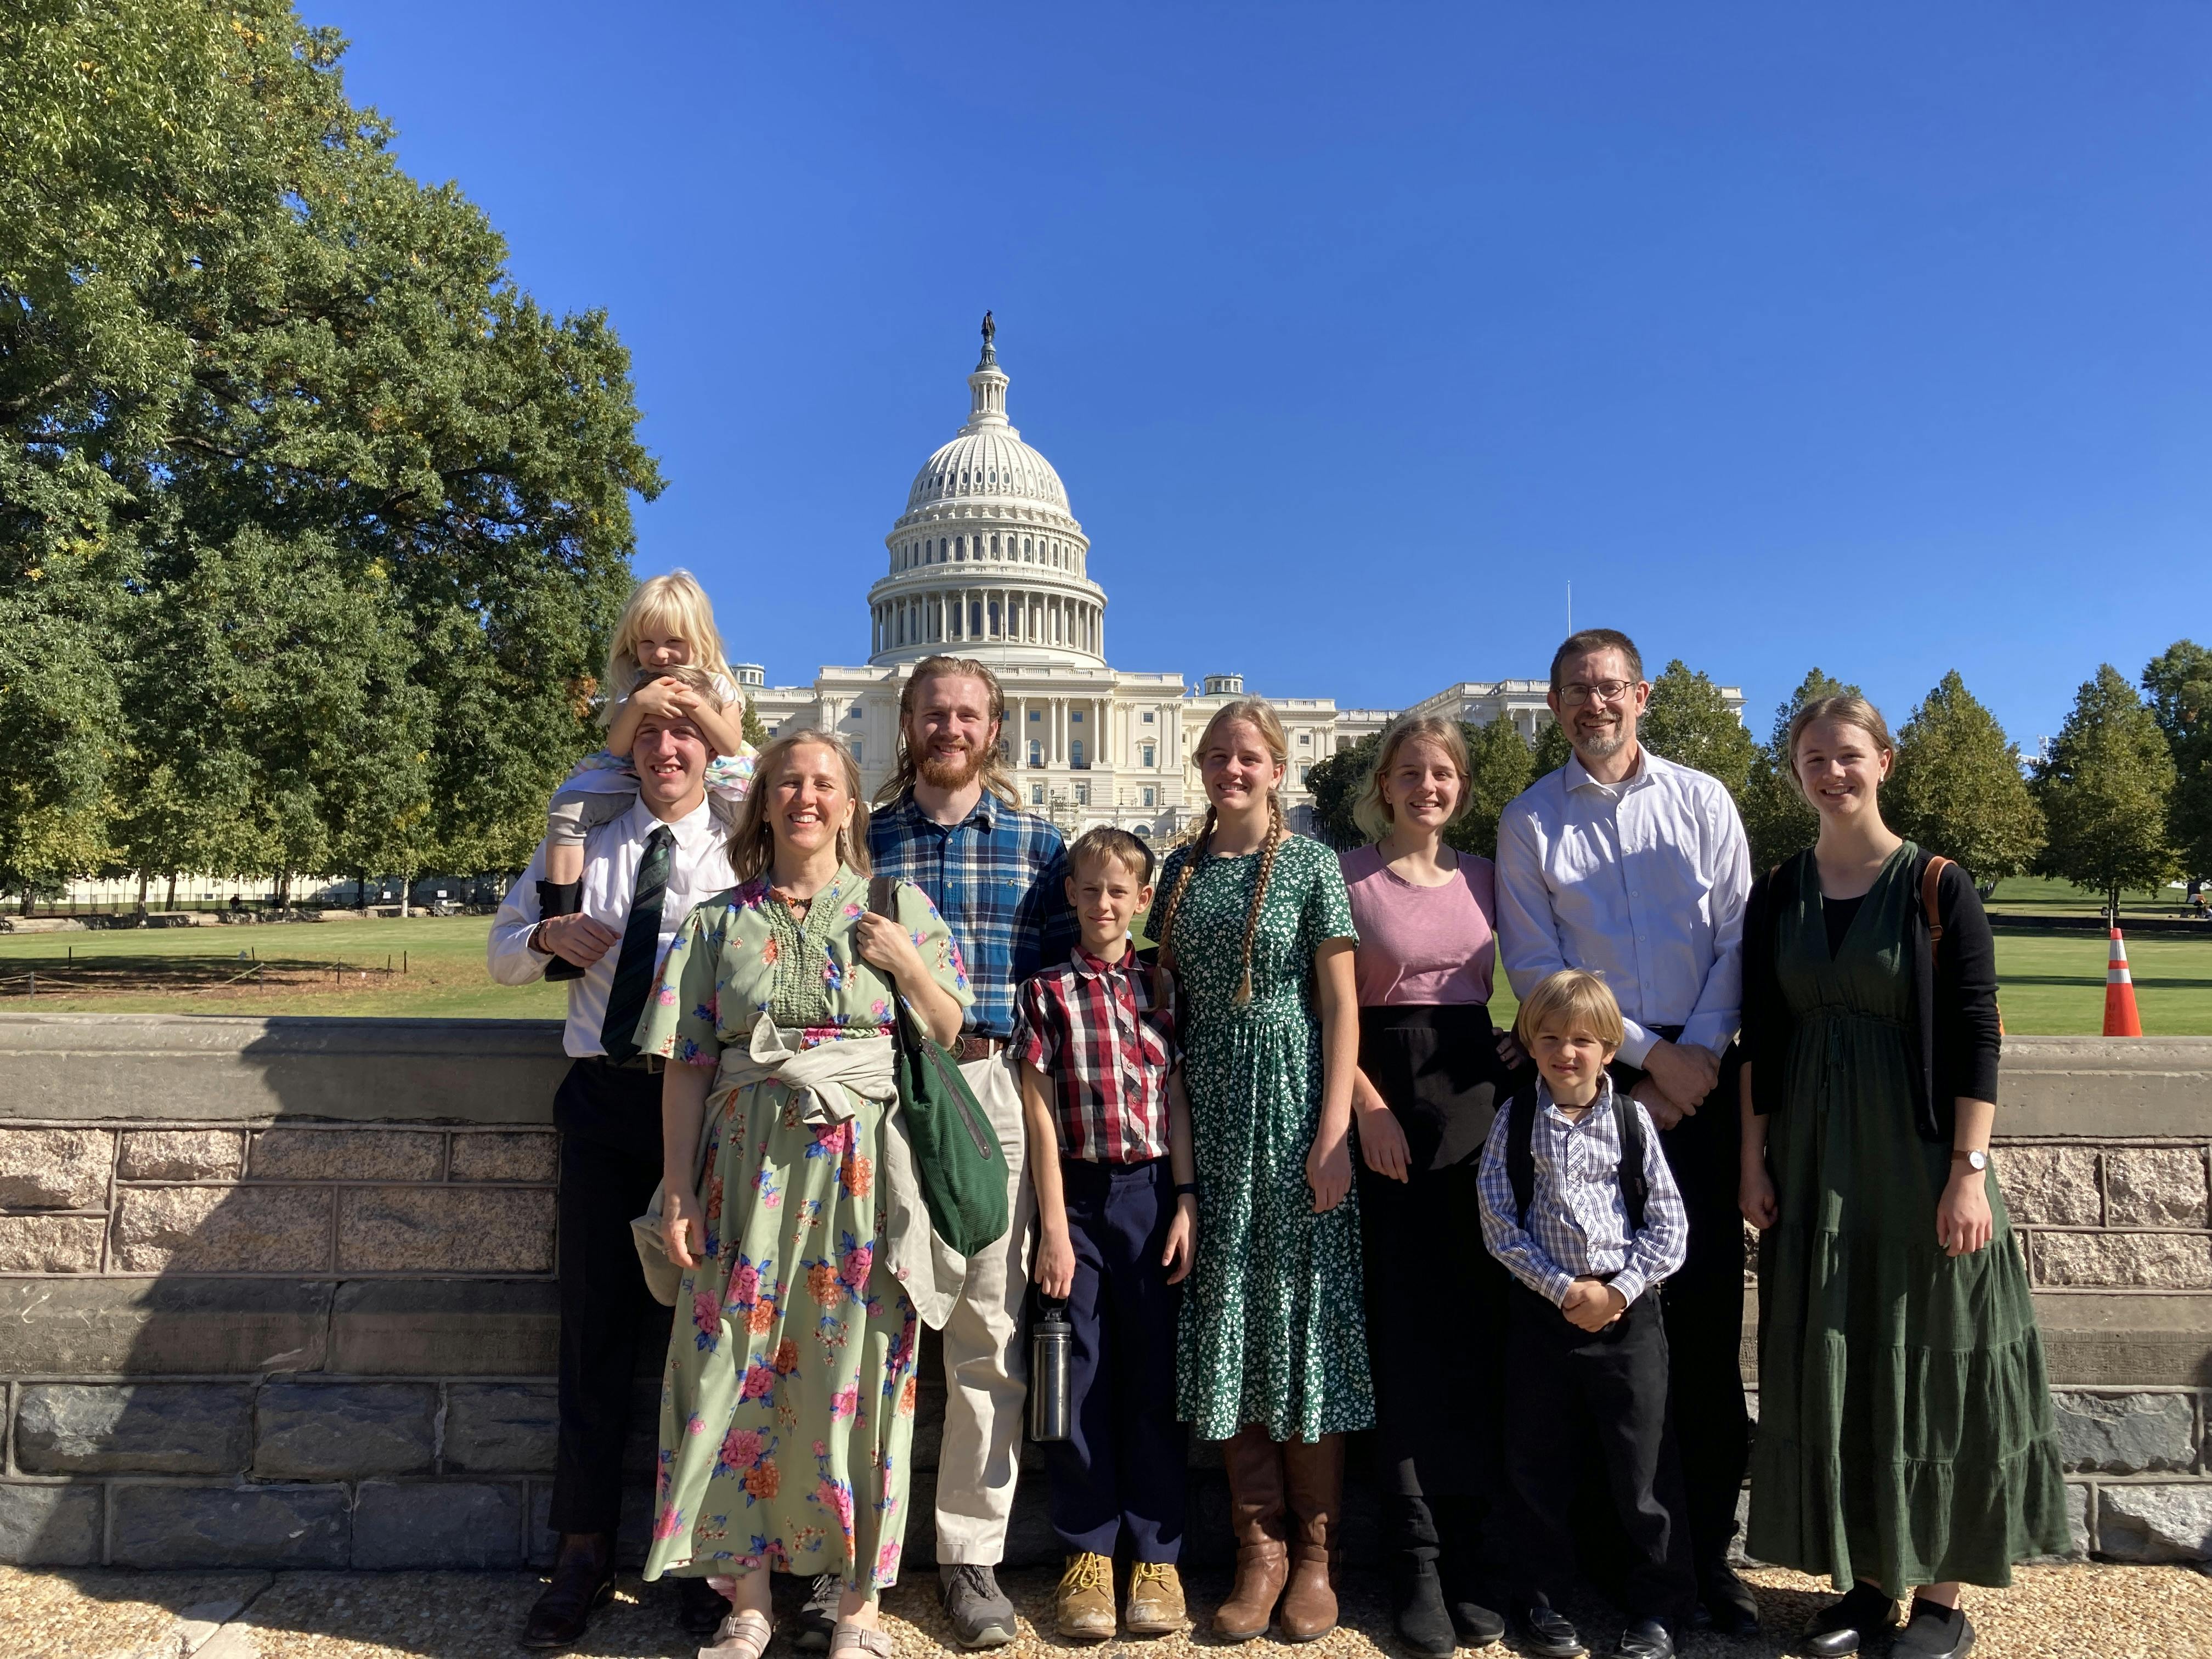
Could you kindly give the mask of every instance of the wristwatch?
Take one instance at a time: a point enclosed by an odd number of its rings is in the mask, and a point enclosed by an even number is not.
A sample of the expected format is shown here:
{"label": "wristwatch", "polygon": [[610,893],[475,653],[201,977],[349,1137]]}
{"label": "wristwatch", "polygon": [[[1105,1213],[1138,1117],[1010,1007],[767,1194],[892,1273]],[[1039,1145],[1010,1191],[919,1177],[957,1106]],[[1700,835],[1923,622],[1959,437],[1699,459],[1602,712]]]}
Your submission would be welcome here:
{"label": "wristwatch", "polygon": [[1985,1150],[1963,1150],[1954,1149],[1951,1155],[1953,1161],[1964,1160],[1972,1170],[1978,1172],[1986,1170],[1989,1164],[1989,1155]]}
{"label": "wristwatch", "polygon": [[548,955],[556,954],[544,943],[543,935],[547,919],[542,919],[534,925],[526,938],[526,947],[533,952]]}

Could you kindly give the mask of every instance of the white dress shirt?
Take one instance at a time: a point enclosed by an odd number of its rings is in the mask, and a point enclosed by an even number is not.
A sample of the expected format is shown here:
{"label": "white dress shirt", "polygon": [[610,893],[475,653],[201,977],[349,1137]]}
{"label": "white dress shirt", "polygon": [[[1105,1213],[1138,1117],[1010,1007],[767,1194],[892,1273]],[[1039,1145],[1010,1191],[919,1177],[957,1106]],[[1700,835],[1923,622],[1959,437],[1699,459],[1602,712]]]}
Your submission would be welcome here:
{"label": "white dress shirt", "polygon": [[[607,1003],[633,897],[636,872],[652,831],[661,824],[641,799],[629,811],[586,833],[582,883],[581,912],[614,932],[617,942],[576,980],[569,981],[564,1049],[572,1058],[603,1055],[602,1033]],[[697,902],[735,885],[724,828],[704,800],[695,811],[667,825],[674,837],[656,947],[656,967]],[[541,842],[528,868],[512,886],[492,922],[488,945],[488,969],[495,982],[523,985],[541,978],[553,957],[529,948],[528,935],[541,916],[536,885],[544,874],[544,847]]]}
{"label": "white dress shirt", "polygon": [[1525,1000],[1547,975],[1569,966],[1601,975],[1627,1020],[1620,1058],[1639,1066],[1657,1039],[1650,1026],[1681,1026],[1680,1040],[1720,1053],[1737,1032],[1741,1000],[1741,933],[1751,878],[1747,840],[1735,802],[1718,779],[1668,762],[1640,746],[1637,769],[1618,785],[1595,781],[1577,757],[1534,783],[1507,806],[1499,823],[1496,890],[1502,962],[1517,996]]}

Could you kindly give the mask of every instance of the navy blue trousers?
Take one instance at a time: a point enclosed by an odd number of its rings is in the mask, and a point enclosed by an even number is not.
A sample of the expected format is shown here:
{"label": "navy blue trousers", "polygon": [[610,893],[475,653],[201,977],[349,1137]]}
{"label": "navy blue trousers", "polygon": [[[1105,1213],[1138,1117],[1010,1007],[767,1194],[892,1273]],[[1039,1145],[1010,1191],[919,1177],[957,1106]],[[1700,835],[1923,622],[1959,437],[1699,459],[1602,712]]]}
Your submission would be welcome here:
{"label": "navy blue trousers", "polygon": [[1060,1168],[1075,1268],[1066,1312],[1071,1324],[1071,1437],[1046,1446],[1052,1523],[1066,1552],[1112,1555],[1125,1532],[1133,1560],[1164,1564],[1177,1560],[1183,1531],[1187,1476],[1185,1431],[1176,1417],[1176,1334],[1181,1286],[1169,1285],[1160,1260],[1176,1210],[1172,1172],[1167,1158],[1137,1165],[1110,1165],[1062,1158]]}

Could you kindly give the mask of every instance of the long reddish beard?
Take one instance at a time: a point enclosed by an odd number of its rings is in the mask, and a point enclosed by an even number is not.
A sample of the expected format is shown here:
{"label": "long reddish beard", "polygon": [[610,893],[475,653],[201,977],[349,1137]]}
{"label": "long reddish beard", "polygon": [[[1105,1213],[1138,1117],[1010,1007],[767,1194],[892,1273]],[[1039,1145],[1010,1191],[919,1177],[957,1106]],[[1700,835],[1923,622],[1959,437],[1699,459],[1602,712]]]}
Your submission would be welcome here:
{"label": "long reddish beard", "polygon": [[965,747],[957,759],[944,757],[933,752],[927,753],[918,762],[917,770],[921,779],[935,789],[955,790],[962,788],[975,780],[983,767],[985,756],[981,749],[975,747]]}

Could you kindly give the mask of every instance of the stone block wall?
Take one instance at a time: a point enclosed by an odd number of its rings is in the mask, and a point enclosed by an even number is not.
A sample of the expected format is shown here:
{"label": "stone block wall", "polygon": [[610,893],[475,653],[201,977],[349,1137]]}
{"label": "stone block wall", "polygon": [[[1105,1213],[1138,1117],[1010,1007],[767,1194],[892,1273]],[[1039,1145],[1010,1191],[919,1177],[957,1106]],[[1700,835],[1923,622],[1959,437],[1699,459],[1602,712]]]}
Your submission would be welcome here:
{"label": "stone block wall", "polygon": [[[563,1065],[552,1024],[0,1015],[0,1561],[153,1566],[511,1566],[545,1560],[554,1441],[556,1141],[549,1107]],[[2008,1045],[1996,1166],[2033,1273],[2076,1509],[2078,1548],[2132,1561],[2212,1558],[2212,1040],[2014,1040]],[[642,1551],[665,1315],[642,1329],[626,1548]],[[1226,1553],[1226,1498],[1217,1455],[1194,1449],[1194,1557]],[[926,1336],[912,1514],[926,1518],[933,1503],[942,1372]],[[1035,1448],[1028,1448],[1009,1560],[1053,1559]],[[916,1566],[930,1560],[933,1528],[918,1517],[906,1541]],[[1361,1555],[1365,1507],[1355,1491],[1348,1544]]]}

